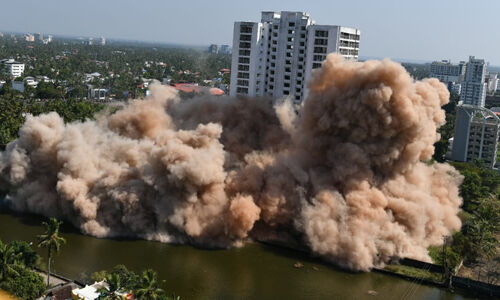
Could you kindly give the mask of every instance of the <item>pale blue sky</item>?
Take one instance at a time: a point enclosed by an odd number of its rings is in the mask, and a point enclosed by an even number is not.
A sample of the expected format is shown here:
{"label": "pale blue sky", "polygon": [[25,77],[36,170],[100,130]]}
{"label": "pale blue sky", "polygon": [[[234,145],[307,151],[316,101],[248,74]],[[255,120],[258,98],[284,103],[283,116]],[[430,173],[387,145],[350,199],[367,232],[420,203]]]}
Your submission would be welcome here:
{"label": "pale blue sky", "polygon": [[232,43],[232,22],[242,20],[259,21],[261,10],[280,10],[307,11],[318,24],[327,24],[351,26],[361,29],[360,55],[367,56],[401,58],[420,60],[450,59],[454,61],[466,60],[470,54],[485,59],[494,65],[500,65],[500,1],[496,0],[303,0],[211,0],[135,0],[4,0],[0,0],[0,31],[37,32],[81,36],[95,36],[196,45]]}

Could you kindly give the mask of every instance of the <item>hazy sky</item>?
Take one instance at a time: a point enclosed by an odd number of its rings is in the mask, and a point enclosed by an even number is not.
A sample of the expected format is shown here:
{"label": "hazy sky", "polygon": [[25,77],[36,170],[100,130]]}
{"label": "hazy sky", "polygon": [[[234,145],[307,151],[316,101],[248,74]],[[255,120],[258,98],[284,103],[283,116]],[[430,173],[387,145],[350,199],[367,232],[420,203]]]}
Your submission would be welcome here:
{"label": "hazy sky", "polygon": [[0,31],[38,32],[82,36],[94,36],[198,45],[214,43],[231,45],[233,22],[242,20],[259,21],[261,10],[280,10],[306,11],[319,24],[345,25],[359,28],[361,32],[360,55],[367,56],[401,58],[420,60],[450,59],[454,61],[466,60],[470,54],[484,59],[494,65],[500,65],[500,0],[317,0],[244,0],[174,0],[87,0],[83,1],[67,0],[0,0]]}

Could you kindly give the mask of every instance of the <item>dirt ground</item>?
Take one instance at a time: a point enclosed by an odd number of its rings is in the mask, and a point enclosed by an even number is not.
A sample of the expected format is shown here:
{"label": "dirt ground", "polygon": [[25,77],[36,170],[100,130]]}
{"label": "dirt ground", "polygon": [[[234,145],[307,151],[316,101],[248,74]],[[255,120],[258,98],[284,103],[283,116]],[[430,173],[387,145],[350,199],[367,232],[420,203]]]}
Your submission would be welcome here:
{"label": "dirt ground", "polygon": [[6,293],[5,291],[1,290],[0,291],[0,300],[18,300],[18,299]]}

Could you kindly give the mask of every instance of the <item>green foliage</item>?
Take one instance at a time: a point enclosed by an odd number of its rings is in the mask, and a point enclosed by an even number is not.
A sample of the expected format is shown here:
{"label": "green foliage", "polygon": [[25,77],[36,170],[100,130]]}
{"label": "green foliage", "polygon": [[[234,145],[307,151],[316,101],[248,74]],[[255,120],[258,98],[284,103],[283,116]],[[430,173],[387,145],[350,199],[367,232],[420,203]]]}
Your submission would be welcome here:
{"label": "green foliage", "polygon": [[486,168],[478,161],[471,163],[455,162],[451,164],[465,177],[460,187],[460,193],[464,200],[463,209],[467,212],[474,212],[482,198],[489,197],[490,194],[496,194],[497,190],[500,185],[500,176],[497,171]]}
{"label": "green foliage", "polygon": [[62,244],[66,243],[65,239],[59,235],[59,231],[61,222],[54,218],[50,218],[47,222],[42,222],[46,229],[45,233],[37,236],[38,240],[39,240],[38,245],[39,247],[43,247],[47,249],[47,255],[48,259],[47,266],[47,286],[49,286],[50,280],[50,269],[52,256],[53,252],[58,253]]}
{"label": "green foliage", "polygon": [[17,260],[17,255],[14,249],[11,244],[5,244],[0,239],[0,280],[4,281],[14,276],[19,275],[14,268]]}
{"label": "green foliage", "polygon": [[37,115],[54,111],[58,113],[66,122],[79,121],[84,121],[87,119],[92,119],[96,113],[103,109],[104,105],[84,101],[70,100],[52,100],[44,102],[31,101],[27,102],[21,100],[11,99],[7,100],[0,97],[0,148],[4,147],[18,136],[18,132],[25,120],[25,114]]}
{"label": "green foliage", "polygon": [[456,106],[460,97],[456,93],[451,93],[449,103],[443,106],[446,114],[446,123],[438,129],[438,132],[441,136],[440,140],[434,144],[435,149],[433,157],[435,161],[441,162],[445,162],[445,156],[448,150],[449,144],[448,140],[452,137],[454,133],[455,119],[456,119],[455,114]]}
{"label": "green foliage", "polygon": [[7,244],[3,243],[0,239],[0,289],[3,289],[16,296],[22,299],[35,299],[41,296],[45,288],[42,277],[38,274],[28,269],[38,263],[39,257],[27,243],[22,241],[14,241]]}
{"label": "green foliage", "polygon": [[[142,78],[161,80],[166,77],[170,77],[175,82],[195,82],[201,84],[204,79],[211,79],[219,76],[220,68],[230,68],[231,62],[231,54],[209,54],[202,50],[170,47],[163,45],[117,43],[104,46],[94,46],[84,45],[74,40],[64,40],[58,39],[47,45],[38,44],[32,49],[27,46],[34,46],[28,42],[20,40],[16,42],[9,39],[0,39],[0,57],[12,57],[26,64],[24,77],[41,75],[49,77],[55,82],[39,82],[36,91],[27,91],[24,96],[29,98],[52,99],[82,99],[88,95],[83,87],[86,74],[96,72],[103,74],[100,78],[89,83],[108,89],[115,98],[122,98],[124,92],[139,96],[144,94],[144,89],[136,87],[142,83]],[[1,72],[0,72],[0,79],[10,79]]]}
{"label": "green foliage", "polygon": [[18,241],[16,240],[9,243],[13,249],[14,253],[16,253],[16,260],[18,264],[21,264],[29,268],[33,268],[39,263],[40,257],[36,251],[31,247],[31,245],[24,241]]}
{"label": "green foliage", "polygon": [[32,271],[21,265],[14,265],[14,270],[17,275],[9,277],[4,280],[0,281],[0,288],[22,299],[30,300],[39,298],[45,290],[45,286],[42,277],[38,274]]}
{"label": "green foliage", "polygon": [[437,282],[441,282],[443,276],[439,273],[435,273],[425,270],[409,266],[401,265],[388,265],[383,269],[396,273],[409,276],[416,278],[423,279],[425,279]]}
{"label": "green foliage", "polygon": [[96,272],[91,275],[91,279],[98,282],[104,280],[110,285],[110,288],[101,290],[102,299],[117,299],[114,291],[123,292],[128,291],[132,291],[137,299],[147,299],[168,300],[173,299],[180,300],[180,297],[170,297],[165,294],[164,290],[159,287],[160,283],[156,272],[150,269],[143,271],[141,275],[129,270],[123,265],[118,265],[110,271],[102,271]]}
{"label": "green foliage", "polygon": [[[446,260],[446,266],[451,269],[455,269],[459,265],[462,260],[462,256],[460,248],[453,244],[451,245],[446,245],[444,254],[442,246],[431,246],[429,249],[429,255],[434,263],[438,265],[444,266],[445,258]],[[454,235],[454,241],[456,241],[456,236],[457,234],[461,235],[461,233],[459,232]]]}
{"label": "green foliage", "polygon": [[107,284],[108,284],[108,288],[103,287],[97,290],[100,294],[99,299],[106,300],[120,300],[123,298],[118,294],[123,292],[125,289],[122,284],[122,282],[121,278],[118,274],[114,273],[112,273],[107,275],[105,279]]}
{"label": "green foliage", "polygon": [[59,252],[61,245],[67,241],[65,239],[59,236],[59,232],[60,226],[63,223],[54,218],[50,218],[47,222],[43,222],[44,227],[45,225],[46,230],[44,234],[37,236],[39,241],[38,246],[47,248],[51,251]]}
{"label": "green foliage", "polygon": [[136,298],[140,300],[156,300],[160,299],[160,297],[164,296],[164,292],[159,286],[157,275],[157,273],[150,269],[143,271],[141,282],[141,287],[136,290],[135,293]]}
{"label": "green foliage", "polygon": [[40,82],[37,87],[36,90],[36,97],[42,99],[59,99],[63,98],[64,94],[61,88],[59,88],[52,83]]}

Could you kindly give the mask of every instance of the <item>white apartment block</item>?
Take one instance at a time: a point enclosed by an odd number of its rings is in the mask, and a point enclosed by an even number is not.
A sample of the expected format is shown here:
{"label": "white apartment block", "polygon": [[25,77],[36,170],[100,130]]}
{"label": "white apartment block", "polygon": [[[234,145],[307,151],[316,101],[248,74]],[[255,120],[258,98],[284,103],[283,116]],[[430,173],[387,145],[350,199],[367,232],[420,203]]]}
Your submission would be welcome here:
{"label": "white apartment block", "polygon": [[469,162],[478,159],[483,161],[487,167],[491,168],[495,167],[498,148],[498,143],[500,124],[500,120],[494,112],[486,108],[477,106],[461,104],[457,106],[457,114],[455,128],[455,135],[453,140],[452,153],[452,159],[456,161]]}
{"label": "white apartment block", "polygon": [[297,105],[307,97],[307,82],[312,74],[312,70],[319,67],[329,53],[336,52],[348,59],[358,59],[360,31],[352,28],[330,25],[316,25],[307,13],[300,12],[262,12],[261,22],[234,22],[231,80],[231,96],[241,95],[246,96],[268,96],[274,98],[290,97]]}
{"label": "white apartment block", "polygon": [[498,74],[496,73],[488,73],[486,77],[485,81],[487,84],[487,89],[488,93],[494,93],[498,88]]}
{"label": "white apartment block", "polygon": [[443,60],[439,62],[436,61],[432,62],[430,69],[430,77],[438,78],[441,82],[448,83],[452,82],[457,83],[462,82],[465,76],[466,63],[462,61],[458,64],[453,64],[448,60]]}
{"label": "white apartment block", "polygon": [[461,89],[460,100],[465,104],[473,105],[477,106],[484,107],[487,88],[487,84],[485,83],[486,67],[485,61],[482,59],[477,59],[473,56],[470,56],[466,68],[465,76]]}
{"label": "white apartment block", "polygon": [[6,68],[6,72],[12,76],[13,77],[18,77],[22,75],[24,71],[25,67],[25,64],[18,62],[13,59],[6,59],[2,61],[1,61],[5,67]]}

